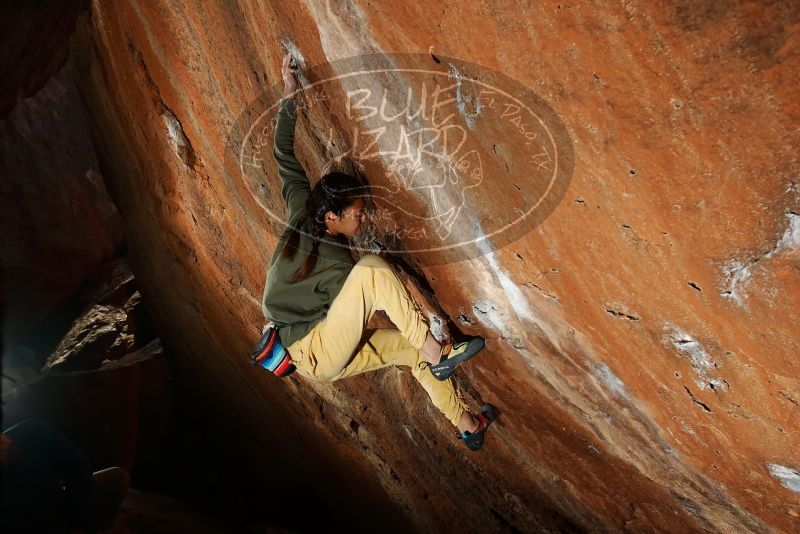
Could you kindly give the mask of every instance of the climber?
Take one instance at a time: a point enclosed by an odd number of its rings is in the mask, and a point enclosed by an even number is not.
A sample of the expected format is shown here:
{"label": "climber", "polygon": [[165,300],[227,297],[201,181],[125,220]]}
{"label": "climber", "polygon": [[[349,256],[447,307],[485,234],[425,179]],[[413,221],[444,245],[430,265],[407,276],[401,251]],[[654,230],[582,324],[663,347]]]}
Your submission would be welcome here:
{"label": "climber", "polygon": [[[282,195],[287,205],[287,228],[279,240],[270,262],[261,306],[265,317],[280,326],[280,339],[299,373],[309,379],[331,381],[392,365],[408,365],[435,405],[458,428],[458,436],[470,450],[478,450],[482,445],[485,431],[495,418],[495,408],[487,403],[474,415],[470,412],[449,378],[457,366],[472,357],[486,345],[482,337],[473,337],[459,343],[441,343],[432,335],[419,310],[386,260],[376,254],[367,254],[356,263],[351,256],[347,238],[355,236],[366,216],[365,208],[368,189],[358,178],[339,172],[331,172],[322,177],[312,190],[303,168],[293,153],[297,83],[288,53],[283,59],[282,72],[284,91],[279,103],[273,153],[282,183]],[[364,331],[375,310],[383,310],[397,327]]]}

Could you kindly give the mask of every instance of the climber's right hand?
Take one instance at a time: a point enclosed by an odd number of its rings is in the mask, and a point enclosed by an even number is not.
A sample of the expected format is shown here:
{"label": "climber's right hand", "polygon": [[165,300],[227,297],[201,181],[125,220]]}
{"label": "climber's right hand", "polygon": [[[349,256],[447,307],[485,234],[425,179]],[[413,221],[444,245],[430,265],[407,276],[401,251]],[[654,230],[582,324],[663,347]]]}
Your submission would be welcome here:
{"label": "climber's right hand", "polygon": [[283,58],[282,69],[282,75],[284,82],[284,88],[283,97],[288,98],[293,97],[295,92],[297,89],[297,82],[294,73],[296,66],[290,66],[290,61],[292,56],[291,53],[287,53]]}

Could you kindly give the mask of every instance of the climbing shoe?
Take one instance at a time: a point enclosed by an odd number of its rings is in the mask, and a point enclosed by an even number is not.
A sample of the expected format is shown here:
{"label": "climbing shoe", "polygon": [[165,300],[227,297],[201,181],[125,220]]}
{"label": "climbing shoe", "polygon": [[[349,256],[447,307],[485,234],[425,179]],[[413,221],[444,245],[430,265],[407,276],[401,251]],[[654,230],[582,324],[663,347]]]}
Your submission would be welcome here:
{"label": "climbing shoe", "polygon": [[447,380],[454,371],[457,366],[471,358],[485,347],[485,340],[481,337],[474,337],[466,341],[454,344],[445,344],[440,352],[440,362],[429,366],[431,372],[435,378],[441,381]]}
{"label": "climbing shoe", "polygon": [[481,407],[480,412],[477,416],[479,423],[478,428],[473,432],[465,431],[457,436],[463,441],[468,448],[473,451],[479,450],[482,446],[486,429],[490,426],[497,416],[495,408],[491,405],[487,404]]}

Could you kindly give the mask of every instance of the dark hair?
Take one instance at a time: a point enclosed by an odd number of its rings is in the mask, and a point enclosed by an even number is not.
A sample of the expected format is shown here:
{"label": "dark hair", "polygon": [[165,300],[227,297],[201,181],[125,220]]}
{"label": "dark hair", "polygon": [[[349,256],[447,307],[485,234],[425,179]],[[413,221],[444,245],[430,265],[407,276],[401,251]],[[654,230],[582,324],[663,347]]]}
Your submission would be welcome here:
{"label": "dark hair", "polygon": [[307,218],[313,245],[303,265],[296,270],[289,279],[287,283],[295,283],[304,279],[312,273],[317,263],[319,245],[326,233],[325,215],[329,210],[338,216],[342,216],[345,209],[351,205],[359,198],[367,196],[367,188],[357,177],[340,172],[330,172],[322,177],[312,190],[306,201],[306,214],[293,226],[289,228],[289,236],[281,253],[282,257],[293,260],[299,247],[300,233],[298,229]]}

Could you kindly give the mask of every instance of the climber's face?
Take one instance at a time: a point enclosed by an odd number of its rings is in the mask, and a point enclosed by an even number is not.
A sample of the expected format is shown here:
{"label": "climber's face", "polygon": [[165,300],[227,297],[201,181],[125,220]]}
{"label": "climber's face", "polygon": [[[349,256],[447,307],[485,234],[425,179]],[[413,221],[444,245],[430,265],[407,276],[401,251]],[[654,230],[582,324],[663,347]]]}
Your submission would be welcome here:
{"label": "climber's face", "polygon": [[355,236],[359,228],[365,217],[364,210],[366,203],[364,198],[359,198],[344,210],[341,217],[329,211],[326,215],[326,223],[329,233],[333,235],[343,234],[350,237]]}

